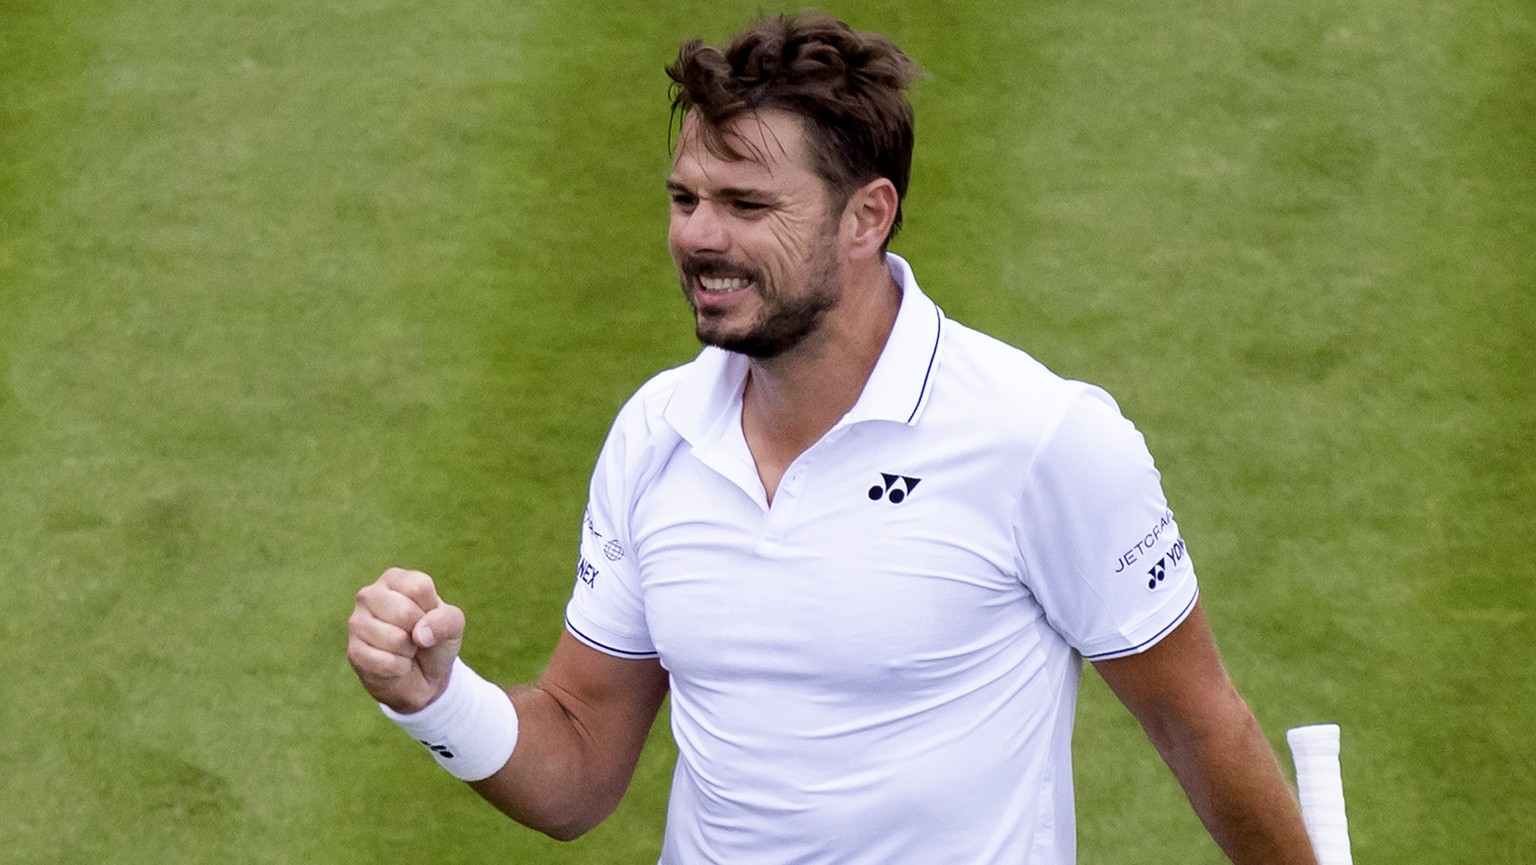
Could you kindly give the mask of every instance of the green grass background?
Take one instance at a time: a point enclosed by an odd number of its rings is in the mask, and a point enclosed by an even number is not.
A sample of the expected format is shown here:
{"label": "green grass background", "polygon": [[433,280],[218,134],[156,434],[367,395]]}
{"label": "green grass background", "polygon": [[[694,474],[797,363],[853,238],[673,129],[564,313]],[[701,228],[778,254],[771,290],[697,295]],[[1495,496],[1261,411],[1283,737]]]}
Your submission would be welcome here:
{"label": "green grass background", "polygon": [[[757,2],[641,4],[236,0],[0,0],[0,862],[649,863],[656,856],[672,753],[661,724],[620,813],[586,838],[563,846],[512,825],[447,776],[376,713],[345,665],[344,625],[355,589],[391,563],[428,569],[470,616],[469,659],[506,682],[536,675],[561,627],[587,473],[612,413],[639,382],[696,351],[663,247],[668,136],[662,67],[685,36],[724,37],[761,7]],[[1524,863],[1536,852],[1536,777],[1529,738],[1536,696],[1536,7],[1529,2],[971,2],[826,4],[859,26],[890,32],[931,74],[916,92],[919,144],[906,230],[895,244],[950,315],[1023,346],[1062,373],[1106,385],[1148,435],[1202,577],[1205,599],[1233,674],[1277,745],[1285,726],[1326,719],[1342,723],[1356,862]],[[1134,723],[1090,673],[1076,735],[1083,863],[1221,862]]]}

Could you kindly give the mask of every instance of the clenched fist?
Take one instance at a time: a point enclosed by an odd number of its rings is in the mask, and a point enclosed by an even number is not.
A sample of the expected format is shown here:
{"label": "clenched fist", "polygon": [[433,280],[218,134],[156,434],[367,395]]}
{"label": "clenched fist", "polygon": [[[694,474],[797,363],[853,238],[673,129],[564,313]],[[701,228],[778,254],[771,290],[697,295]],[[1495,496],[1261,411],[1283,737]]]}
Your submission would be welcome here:
{"label": "clenched fist", "polygon": [[466,620],[462,610],[441,600],[431,578],[423,572],[392,568],[357,593],[354,611],[349,620],[348,658],[367,691],[379,702],[405,715],[419,711],[438,697],[445,689],[452,666],[462,644]]}

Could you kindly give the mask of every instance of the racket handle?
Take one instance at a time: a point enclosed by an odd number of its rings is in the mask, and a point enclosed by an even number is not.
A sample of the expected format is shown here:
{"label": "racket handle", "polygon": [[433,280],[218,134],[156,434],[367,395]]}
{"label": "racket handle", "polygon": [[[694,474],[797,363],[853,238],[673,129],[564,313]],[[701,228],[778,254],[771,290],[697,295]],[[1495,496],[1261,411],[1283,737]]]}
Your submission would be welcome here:
{"label": "racket handle", "polygon": [[1320,865],[1353,865],[1349,840],[1340,762],[1340,728],[1335,724],[1320,724],[1293,728],[1286,732],[1296,771],[1299,799],[1303,818]]}

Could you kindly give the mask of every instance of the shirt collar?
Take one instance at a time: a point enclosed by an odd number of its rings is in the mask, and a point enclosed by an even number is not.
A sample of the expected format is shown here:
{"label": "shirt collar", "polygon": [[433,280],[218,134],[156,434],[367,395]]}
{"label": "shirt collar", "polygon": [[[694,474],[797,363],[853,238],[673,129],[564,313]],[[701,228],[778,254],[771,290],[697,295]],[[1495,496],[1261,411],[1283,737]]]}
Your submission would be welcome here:
{"label": "shirt collar", "polygon": [[887,253],[886,258],[891,274],[902,289],[902,300],[894,326],[878,361],[857,402],[841,422],[847,424],[868,420],[881,420],[912,424],[916,422],[926,404],[941,341],[943,313],[920,289],[907,261],[892,253]]}
{"label": "shirt collar", "polygon": [[[889,421],[911,425],[917,422],[928,399],[941,342],[943,313],[920,289],[907,262],[895,253],[886,253],[886,264],[902,291],[902,300],[890,336],[857,402],[837,426],[867,421]],[[694,446],[721,439],[729,424],[739,428],[742,389],[750,365],[746,356],[707,346],[688,368],[669,401],[664,413],[667,423]]]}

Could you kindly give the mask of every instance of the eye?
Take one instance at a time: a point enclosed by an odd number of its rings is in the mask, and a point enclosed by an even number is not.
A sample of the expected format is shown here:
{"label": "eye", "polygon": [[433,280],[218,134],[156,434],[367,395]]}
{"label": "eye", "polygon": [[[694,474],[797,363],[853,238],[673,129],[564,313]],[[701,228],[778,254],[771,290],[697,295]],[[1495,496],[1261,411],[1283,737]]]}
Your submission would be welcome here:
{"label": "eye", "polygon": [[691,211],[697,204],[697,197],[691,194],[682,192],[671,192],[670,197],[671,203],[673,207],[684,211]]}
{"label": "eye", "polygon": [[767,209],[768,205],[764,203],[750,200],[737,199],[731,202],[733,209],[740,213],[749,214],[759,212]]}

